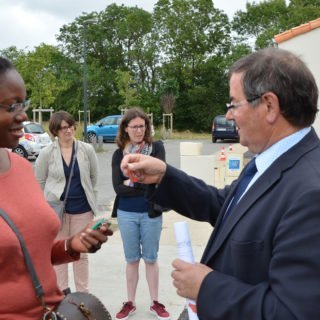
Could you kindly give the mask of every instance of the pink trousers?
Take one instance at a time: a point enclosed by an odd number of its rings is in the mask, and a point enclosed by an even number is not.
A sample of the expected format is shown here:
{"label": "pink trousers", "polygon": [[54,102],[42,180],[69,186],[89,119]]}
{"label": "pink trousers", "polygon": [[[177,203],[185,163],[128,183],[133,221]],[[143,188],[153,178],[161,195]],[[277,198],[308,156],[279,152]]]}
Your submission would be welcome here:
{"label": "pink trousers", "polygon": [[[58,234],[56,239],[64,239],[69,237],[83,230],[88,223],[93,220],[93,214],[90,210],[89,212],[78,214],[64,214],[62,228]],[[81,253],[80,260],[72,263],[73,269],[74,282],[76,291],[85,292],[89,292],[88,283],[89,273],[88,254],[84,253]],[[63,265],[54,266],[56,272],[58,285],[61,290],[63,290],[69,287],[68,264],[61,264]]]}

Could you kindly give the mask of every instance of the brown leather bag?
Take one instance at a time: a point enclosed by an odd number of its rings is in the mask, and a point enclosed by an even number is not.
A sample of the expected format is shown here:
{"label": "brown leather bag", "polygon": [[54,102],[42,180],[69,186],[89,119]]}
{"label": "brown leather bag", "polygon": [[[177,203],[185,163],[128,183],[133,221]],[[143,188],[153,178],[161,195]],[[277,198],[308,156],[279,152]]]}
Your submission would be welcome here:
{"label": "brown leather bag", "polygon": [[95,296],[89,293],[79,292],[75,292],[67,295],[54,311],[58,319],[71,320],[112,320],[111,315],[101,301]]}

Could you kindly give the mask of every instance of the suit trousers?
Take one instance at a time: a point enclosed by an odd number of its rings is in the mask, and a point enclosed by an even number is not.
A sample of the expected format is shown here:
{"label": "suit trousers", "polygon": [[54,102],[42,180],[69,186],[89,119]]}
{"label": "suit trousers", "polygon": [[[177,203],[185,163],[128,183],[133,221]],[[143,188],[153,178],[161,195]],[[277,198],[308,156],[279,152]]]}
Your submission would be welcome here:
{"label": "suit trousers", "polygon": [[[79,214],[71,214],[65,213],[63,217],[63,222],[62,227],[57,236],[57,239],[65,239],[79,232],[84,229],[87,224],[93,220],[93,215],[92,210],[88,212]],[[88,267],[89,269],[88,257],[88,253],[81,253],[79,260],[72,263],[73,271],[74,282],[76,291],[85,292],[89,291],[89,286],[88,282],[89,278],[89,274]],[[56,272],[58,285],[61,290],[64,290],[69,287],[68,264],[60,264],[62,265],[53,266]]]}

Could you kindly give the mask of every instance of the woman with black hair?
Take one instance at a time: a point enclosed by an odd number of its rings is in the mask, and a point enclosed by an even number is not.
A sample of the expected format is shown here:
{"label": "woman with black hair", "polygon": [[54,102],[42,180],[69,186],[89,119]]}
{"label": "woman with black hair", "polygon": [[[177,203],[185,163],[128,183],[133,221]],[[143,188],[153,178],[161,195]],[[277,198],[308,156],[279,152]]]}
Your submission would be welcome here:
{"label": "woman with black hair", "polygon": [[[23,238],[41,284],[43,288],[45,302],[48,307],[54,309],[64,297],[57,284],[55,271],[53,265],[79,260],[80,252],[96,252],[112,233],[105,225],[98,230],[91,230],[90,224],[74,236],[61,240],[54,240],[60,228],[60,221],[45,199],[42,191],[34,175],[33,169],[29,162],[18,155],[11,152],[6,148],[13,148],[18,144],[19,138],[23,136],[23,121],[27,120],[26,111],[30,103],[26,100],[26,88],[22,78],[9,60],[0,57],[0,207],[16,226]],[[12,319],[27,320],[42,319],[45,311],[40,300],[36,295],[20,244],[16,235],[2,217],[0,219],[0,320]]]}

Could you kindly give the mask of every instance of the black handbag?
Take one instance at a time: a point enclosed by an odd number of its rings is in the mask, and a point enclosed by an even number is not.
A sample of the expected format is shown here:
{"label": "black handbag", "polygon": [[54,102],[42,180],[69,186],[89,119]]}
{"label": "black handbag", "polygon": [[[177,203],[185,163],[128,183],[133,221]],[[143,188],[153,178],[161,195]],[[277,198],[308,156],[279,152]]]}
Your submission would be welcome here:
{"label": "black handbag", "polygon": [[25,262],[33,283],[36,295],[41,302],[43,309],[43,313],[42,320],[112,320],[109,312],[100,300],[90,293],[78,292],[71,293],[66,296],[65,297],[56,308],[52,309],[47,306],[44,299],[44,291],[39,281],[31,259],[22,236],[17,228],[5,212],[0,207],[0,214],[16,235],[19,241],[24,257]]}

